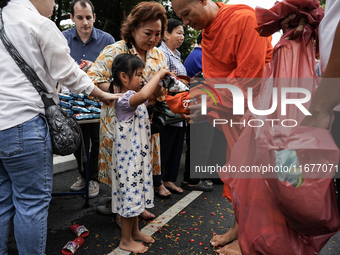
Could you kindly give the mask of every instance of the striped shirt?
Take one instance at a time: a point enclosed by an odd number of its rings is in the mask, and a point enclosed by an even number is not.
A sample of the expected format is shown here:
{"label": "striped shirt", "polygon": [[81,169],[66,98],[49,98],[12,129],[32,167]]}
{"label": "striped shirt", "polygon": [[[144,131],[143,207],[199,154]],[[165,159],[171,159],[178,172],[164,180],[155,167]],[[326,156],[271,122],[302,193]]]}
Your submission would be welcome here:
{"label": "striped shirt", "polygon": [[187,73],[186,69],[184,66],[181,61],[181,57],[180,52],[176,49],[175,55],[171,50],[170,50],[164,42],[162,42],[160,46],[158,48],[162,51],[164,55],[168,65],[168,70],[169,68],[170,72],[175,71],[177,72],[177,75],[185,75],[186,77]]}

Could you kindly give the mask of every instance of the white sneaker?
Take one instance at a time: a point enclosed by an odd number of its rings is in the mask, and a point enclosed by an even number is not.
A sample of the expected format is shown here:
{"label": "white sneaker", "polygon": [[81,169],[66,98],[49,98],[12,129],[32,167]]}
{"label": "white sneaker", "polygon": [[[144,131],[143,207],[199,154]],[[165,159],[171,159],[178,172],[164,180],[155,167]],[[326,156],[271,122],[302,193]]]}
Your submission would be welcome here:
{"label": "white sneaker", "polygon": [[89,183],[89,198],[93,198],[97,196],[99,193],[99,183],[95,181],[91,180]]}
{"label": "white sneaker", "polygon": [[86,185],[86,181],[80,176],[76,179],[78,180],[69,188],[73,191],[79,191],[83,189],[83,187],[84,189]]}

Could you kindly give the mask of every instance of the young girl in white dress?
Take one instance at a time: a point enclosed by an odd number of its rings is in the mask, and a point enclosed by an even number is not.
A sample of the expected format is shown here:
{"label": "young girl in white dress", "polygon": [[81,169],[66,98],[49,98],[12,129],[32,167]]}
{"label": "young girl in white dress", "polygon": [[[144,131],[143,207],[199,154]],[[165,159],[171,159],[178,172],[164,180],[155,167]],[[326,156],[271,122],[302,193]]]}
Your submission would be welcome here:
{"label": "young girl in white dress", "polygon": [[143,78],[142,74],[144,66],[143,61],[138,57],[132,54],[120,54],[115,58],[112,68],[112,74],[113,80],[110,86],[111,93],[114,91],[113,86],[119,87],[123,96],[114,102],[115,116],[107,127],[113,135],[113,146],[112,157],[110,169],[112,169],[112,209],[114,213],[118,213],[121,217],[121,232],[122,236],[119,246],[121,249],[136,253],[142,253],[146,252],[148,248],[137,241],[148,243],[154,243],[154,239],[150,236],[144,235],[139,231],[138,222],[138,216],[143,212],[145,208],[150,208],[154,206],[154,201],[150,147],[151,128],[148,113],[146,107],[149,99],[154,96],[157,97],[161,89],[160,81],[166,74],[170,74],[168,69],[162,69],[151,78],[148,83],[143,86]]}

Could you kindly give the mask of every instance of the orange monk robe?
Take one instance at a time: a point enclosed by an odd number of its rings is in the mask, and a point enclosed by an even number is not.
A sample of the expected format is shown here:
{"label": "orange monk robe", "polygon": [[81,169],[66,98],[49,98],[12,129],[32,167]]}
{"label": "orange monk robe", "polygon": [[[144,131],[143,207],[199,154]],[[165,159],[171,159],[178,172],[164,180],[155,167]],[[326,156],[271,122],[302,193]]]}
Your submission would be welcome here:
{"label": "orange monk robe", "polygon": [[[222,3],[217,3],[220,9],[212,23],[207,28],[203,29],[202,52],[202,65],[205,78],[261,78],[266,63],[270,62],[272,51],[271,38],[260,37],[258,33],[254,28],[258,26],[256,21],[254,8],[244,5],[226,5]],[[219,93],[223,106],[219,105],[215,106],[211,99],[207,102],[208,110],[214,109],[207,114],[212,118],[232,120],[239,123],[242,116],[232,116],[233,101],[231,92],[226,89]],[[242,125],[234,125],[231,127],[228,125],[221,125],[227,141],[227,162],[229,161],[231,150],[239,137],[243,129]],[[259,92],[260,82],[250,84],[246,83],[238,84],[244,93],[246,102],[247,98],[246,96],[247,86],[252,86],[254,98]],[[231,199],[229,190],[225,185],[223,195]]]}

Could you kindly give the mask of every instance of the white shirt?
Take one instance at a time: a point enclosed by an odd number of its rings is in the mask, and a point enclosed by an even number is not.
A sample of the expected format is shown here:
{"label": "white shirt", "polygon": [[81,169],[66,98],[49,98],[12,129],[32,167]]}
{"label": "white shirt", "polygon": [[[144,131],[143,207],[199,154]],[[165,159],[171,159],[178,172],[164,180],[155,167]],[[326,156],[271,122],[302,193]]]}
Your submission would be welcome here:
{"label": "white shirt", "polygon": [[[12,0],[3,9],[3,20],[6,33],[9,39],[29,66],[31,66],[45,85],[47,89],[53,96],[55,103],[59,101],[56,92],[56,83],[58,81],[75,93],[79,93],[84,90],[88,95],[92,92],[94,85],[88,77],[78,66],[72,57],[69,55],[70,51],[65,38],[53,22],[47,18],[40,15],[32,3],[28,0]],[[40,113],[44,114],[44,105],[39,94],[16,64],[5,48],[0,40],[0,130],[4,130],[25,122]]]}
{"label": "white shirt", "polygon": [[[326,68],[329,60],[333,44],[333,42],[337,26],[339,22],[340,18],[340,0],[327,0],[326,2],[325,15],[321,22],[319,26],[319,41],[320,61],[320,65],[321,73],[324,74]],[[340,104],[333,109],[336,111],[340,111]]]}
{"label": "white shirt", "polygon": [[340,18],[340,0],[327,0],[326,2],[325,15],[321,22],[319,26],[320,56],[320,66],[322,74],[325,72],[330,55],[337,26],[339,22]]}

